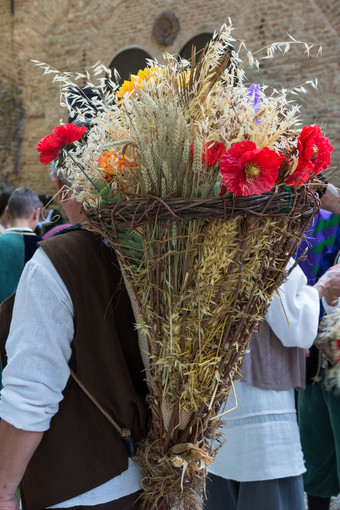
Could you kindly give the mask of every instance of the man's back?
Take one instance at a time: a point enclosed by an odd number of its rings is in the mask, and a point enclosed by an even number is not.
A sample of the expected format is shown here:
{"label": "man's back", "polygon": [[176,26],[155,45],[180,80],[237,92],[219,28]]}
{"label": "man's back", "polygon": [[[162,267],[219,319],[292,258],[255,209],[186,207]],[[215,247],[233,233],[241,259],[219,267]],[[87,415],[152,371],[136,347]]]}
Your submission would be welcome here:
{"label": "man's back", "polygon": [[35,234],[27,229],[12,228],[6,230],[0,237],[0,303],[16,291],[17,285],[21,274],[25,264],[32,256],[37,248],[37,243],[42,239]]}
{"label": "man's back", "polygon": [[[112,251],[96,235],[76,228],[43,242],[42,247],[26,266],[16,294],[10,338],[7,343],[7,355],[1,359],[3,363],[9,360],[4,376],[5,388],[2,393],[1,412],[9,401],[6,396],[11,394],[6,377],[13,368],[24,384],[16,380],[15,386],[25,388],[22,394],[24,404],[6,406],[15,410],[16,418],[7,416],[8,421],[19,428],[46,430],[44,436],[31,459],[22,483],[23,508],[43,508],[76,498],[86,499],[107,497],[109,501],[119,493],[123,498],[140,490],[140,473],[128,456],[125,443],[109,421],[98,409],[74,379],[69,377],[70,366],[84,386],[115,421],[131,431],[133,439],[138,442],[146,431],[147,413],[145,402],[146,388],[130,300],[122,282],[117,262]],[[11,367],[16,351],[22,362],[19,367]],[[87,497],[88,490],[101,487],[106,486]],[[19,407],[23,413],[17,421]],[[1,327],[6,319],[1,315]],[[9,300],[1,308],[8,307]],[[94,468],[89,467],[88,458]]]}

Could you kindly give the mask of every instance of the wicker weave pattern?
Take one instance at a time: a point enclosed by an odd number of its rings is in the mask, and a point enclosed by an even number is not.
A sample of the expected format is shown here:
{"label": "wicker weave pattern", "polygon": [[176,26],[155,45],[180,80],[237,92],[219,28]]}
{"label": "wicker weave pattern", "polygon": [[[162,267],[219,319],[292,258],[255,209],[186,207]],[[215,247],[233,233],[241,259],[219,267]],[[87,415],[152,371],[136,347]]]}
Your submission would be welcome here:
{"label": "wicker weave pattern", "polygon": [[122,200],[107,207],[101,207],[100,211],[92,209],[87,212],[88,220],[96,222],[96,217],[104,229],[104,223],[109,220],[118,228],[136,228],[141,225],[158,222],[173,220],[184,221],[198,219],[223,219],[232,218],[239,215],[251,214],[260,216],[285,217],[289,211],[290,217],[297,217],[301,215],[309,219],[313,213],[315,206],[315,194],[305,186],[293,194],[288,189],[276,188],[274,192],[248,197],[233,197],[232,199],[216,198],[202,199],[174,198],[170,196],[161,198],[156,196],[141,197],[129,195],[130,200]]}
{"label": "wicker weave pattern", "polygon": [[[107,238],[116,251],[132,292],[136,299],[134,310],[139,330],[147,337],[150,363],[147,370],[151,392],[150,403],[153,419],[148,439],[139,449],[139,460],[146,471],[143,508],[171,509],[175,504],[186,510],[200,508],[205,471],[197,468],[200,464],[199,454],[208,460],[216,455],[208,439],[215,436],[217,426],[233,381],[240,375],[240,368],[250,335],[266,312],[272,295],[287,277],[286,265],[319,206],[317,195],[307,186],[300,186],[298,191],[276,189],[274,193],[249,198],[196,200],[148,197],[119,202],[88,213],[89,227]],[[121,228],[132,229],[145,241],[137,260],[117,236]],[[183,466],[175,464],[183,461],[183,455],[179,457],[171,453],[174,447],[199,444],[199,450],[190,447],[184,476],[191,482],[183,485]],[[172,280],[177,276],[182,281],[181,292],[172,292]],[[220,245],[225,246],[224,254],[216,261],[214,257],[215,248]]]}

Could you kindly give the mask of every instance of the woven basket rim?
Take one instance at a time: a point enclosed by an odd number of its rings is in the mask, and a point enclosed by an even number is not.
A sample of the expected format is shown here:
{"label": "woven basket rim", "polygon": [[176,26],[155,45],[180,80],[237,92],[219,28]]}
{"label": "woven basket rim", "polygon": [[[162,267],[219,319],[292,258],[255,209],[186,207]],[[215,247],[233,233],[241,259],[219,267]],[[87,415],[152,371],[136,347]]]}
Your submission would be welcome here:
{"label": "woven basket rim", "polygon": [[121,199],[116,202],[102,205],[96,209],[92,209],[86,212],[88,219],[94,221],[99,217],[101,221],[110,220],[119,228],[135,228],[144,224],[169,221],[188,221],[198,219],[230,219],[240,215],[245,215],[249,214],[266,217],[278,217],[287,216],[295,218],[314,215],[320,209],[320,201],[316,192],[306,185],[302,185],[297,188],[277,187],[272,192],[266,192],[260,195],[202,198],[185,198],[169,195],[162,197],[151,195],[140,195],[126,194],[127,200]]}

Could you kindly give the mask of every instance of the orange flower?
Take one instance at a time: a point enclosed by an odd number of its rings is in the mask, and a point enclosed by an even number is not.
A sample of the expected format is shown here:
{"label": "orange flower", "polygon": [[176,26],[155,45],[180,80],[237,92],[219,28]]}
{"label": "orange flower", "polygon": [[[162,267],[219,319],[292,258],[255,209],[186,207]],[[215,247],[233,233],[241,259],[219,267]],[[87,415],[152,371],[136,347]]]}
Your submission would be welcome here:
{"label": "orange flower", "polygon": [[98,160],[98,164],[103,168],[106,174],[104,178],[106,182],[111,182],[114,176],[122,174],[123,170],[129,168],[133,168],[136,166],[134,162],[130,160],[126,153],[119,157],[117,153],[110,151],[112,152],[106,152],[99,156]]}

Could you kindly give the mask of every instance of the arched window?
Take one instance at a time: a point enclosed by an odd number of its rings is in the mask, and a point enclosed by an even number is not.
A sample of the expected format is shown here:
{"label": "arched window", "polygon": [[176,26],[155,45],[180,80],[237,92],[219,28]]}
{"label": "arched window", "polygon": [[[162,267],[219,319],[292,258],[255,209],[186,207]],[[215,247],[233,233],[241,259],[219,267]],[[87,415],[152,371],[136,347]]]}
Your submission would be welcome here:
{"label": "arched window", "polygon": [[196,49],[196,61],[197,59],[197,55],[200,51],[204,49],[206,43],[210,41],[213,35],[213,33],[203,33],[194,37],[186,43],[184,47],[182,49],[179,54],[182,58],[189,60],[190,60],[191,57],[192,47],[193,45]]}
{"label": "arched window", "polygon": [[[203,33],[196,36],[189,40],[179,53],[180,57],[189,60],[191,59],[192,49],[193,45],[195,48],[195,59],[196,63],[206,45],[213,37],[213,33]],[[225,49],[229,54],[229,60],[233,50],[234,52],[234,48],[231,44],[225,45]],[[239,82],[235,76],[233,83],[235,85]]]}
{"label": "arched window", "polygon": [[137,74],[138,70],[146,68],[146,59],[153,58],[150,54],[143,50],[137,47],[133,47],[124,50],[117,54],[115,58],[112,61],[109,67],[117,70],[120,76],[120,83],[124,83],[124,80],[129,80],[131,74]]}

